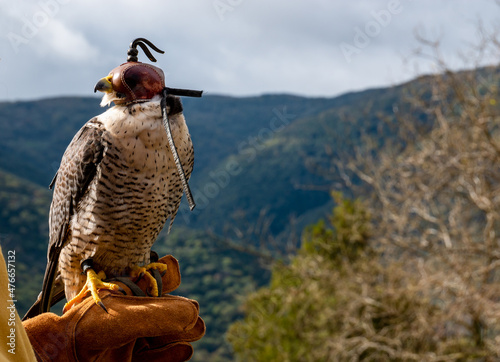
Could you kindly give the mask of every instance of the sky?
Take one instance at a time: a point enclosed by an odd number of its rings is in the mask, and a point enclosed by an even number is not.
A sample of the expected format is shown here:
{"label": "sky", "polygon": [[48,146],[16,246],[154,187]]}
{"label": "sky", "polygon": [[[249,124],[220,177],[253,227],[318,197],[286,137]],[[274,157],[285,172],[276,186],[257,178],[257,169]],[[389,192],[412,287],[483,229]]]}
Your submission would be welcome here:
{"label": "sky", "polygon": [[[286,93],[312,97],[332,97],[348,92],[402,83],[420,74],[436,71],[435,61],[415,53],[422,45],[415,34],[440,42],[440,54],[453,69],[471,66],[464,63],[461,54],[469,54],[471,47],[479,42],[479,24],[490,33],[500,29],[500,5],[494,0],[356,0],[349,1],[329,0],[148,0],[26,0],[20,1],[0,0],[0,100],[29,100],[60,96],[92,96],[95,83],[112,69],[126,61],[126,52],[132,40],[144,36],[166,53],[156,55],[158,66],[165,71],[167,87],[202,89],[205,93],[238,96],[254,96],[263,94]],[[491,54],[482,64],[498,63],[498,54]],[[140,50],[139,61],[150,62]]]}

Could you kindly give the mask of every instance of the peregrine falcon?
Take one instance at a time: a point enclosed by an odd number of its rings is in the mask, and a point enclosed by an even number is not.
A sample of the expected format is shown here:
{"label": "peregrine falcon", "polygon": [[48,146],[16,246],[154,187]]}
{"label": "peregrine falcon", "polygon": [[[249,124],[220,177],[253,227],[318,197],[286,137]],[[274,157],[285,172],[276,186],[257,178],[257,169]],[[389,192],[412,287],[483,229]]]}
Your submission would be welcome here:
{"label": "peregrine falcon", "polygon": [[[54,191],[49,217],[50,235],[48,263],[38,304],[28,317],[49,311],[56,293],[61,293],[62,286],[68,303],[65,309],[71,308],[75,298],[93,290],[94,298],[99,303],[99,297],[94,295],[96,288],[106,288],[115,289],[116,285],[102,282],[104,276],[128,275],[150,264],[150,249],[168,219],[171,226],[177,213],[185,185],[193,169],[194,156],[192,143],[179,97],[165,94],[164,74],[160,68],[139,62],[135,56],[129,57],[129,61],[112,70],[108,75],[97,82],[95,89],[104,93],[101,107],[114,102],[115,106],[88,121],[76,134],[65,151],[58,171],[53,181]],[[82,274],[81,262],[92,258],[93,266],[87,275]],[[166,119],[177,151],[173,152],[164,125]],[[142,43],[145,39],[139,38],[134,42],[143,48],[151,60],[155,60]],[[180,174],[178,161],[181,165],[185,176]],[[137,54],[137,49],[131,46],[130,52]],[[162,105],[167,109],[162,112]]]}

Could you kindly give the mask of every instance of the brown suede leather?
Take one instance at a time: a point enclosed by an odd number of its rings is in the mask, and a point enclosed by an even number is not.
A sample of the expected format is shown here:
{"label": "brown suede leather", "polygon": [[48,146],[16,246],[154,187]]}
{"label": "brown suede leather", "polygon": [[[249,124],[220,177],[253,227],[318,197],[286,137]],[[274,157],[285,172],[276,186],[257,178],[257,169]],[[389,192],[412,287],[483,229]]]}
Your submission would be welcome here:
{"label": "brown suede leather", "polygon": [[[103,290],[99,294],[108,311],[108,314],[89,297],[60,317],[52,313],[44,313],[23,323],[38,359],[43,361],[185,361],[192,357],[193,349],[190,343],[199,339],[205,334],[205,324],[199,316],[199,307],[196,301],[181,297],[165,294],[175,289],[180,283],[180,275],[177,260],[168,255],[158,261],[168,265],[168,270],[162,278],[163,284],[163,297],[139,297]],[[148,286],[143,277],[137,284],[145,291]],[[125,291],[130,295],[130,289],[120,283]]]}
{"label": "brown suede leather", "polygon": [[109,74],[113,76],[111,82],[114,91],[124,94],[124,98],[114,101],[115,104],[124,104],[133,102],[150,100],[156,95],[161,94],[162,90],[165,86],[164,73],[160,68],[147,64],[139,62],[127,62],[113,69]]}

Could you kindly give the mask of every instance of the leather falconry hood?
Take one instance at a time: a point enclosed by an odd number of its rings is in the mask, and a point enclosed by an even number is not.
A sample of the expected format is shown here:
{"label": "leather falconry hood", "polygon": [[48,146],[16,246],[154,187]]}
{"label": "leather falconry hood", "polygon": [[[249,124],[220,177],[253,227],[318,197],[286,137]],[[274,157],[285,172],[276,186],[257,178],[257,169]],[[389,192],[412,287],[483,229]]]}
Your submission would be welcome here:
{"label": "leather falconry hood", "polygon": [[118,105],[149,101],[156,95],[161,95],[162,91],[165,87],[165,79],[163,71],[158,67],[138,61],[138,56],[137,44],[141,47],[145,53],[152,62],[156,62],[156,60],[148,49],[145,44],[149,45],[152,49],[159,53],[163,54],[165,52],[158,48],[148,40],[143,38],[137,38],[131,44],[127,53],[128,57],[126,62],[110,71],[109,76],[112,76],[111,82],[114,90],[124,96],[113,102]]}

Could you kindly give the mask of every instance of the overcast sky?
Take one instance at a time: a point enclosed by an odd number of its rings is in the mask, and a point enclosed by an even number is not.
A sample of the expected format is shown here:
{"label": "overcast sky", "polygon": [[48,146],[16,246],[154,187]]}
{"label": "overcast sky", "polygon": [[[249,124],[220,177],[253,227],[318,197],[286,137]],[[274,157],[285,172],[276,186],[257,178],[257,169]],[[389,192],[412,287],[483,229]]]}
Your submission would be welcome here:
{"label": "overcast sky", "polygon": [[[167,53],[156,56],[167,77],[167,85],[174,87],[202,89],[208,94],[244,96],[272,93],[288,93],[310,96],[334,96],[351,91],[400,83],[414,77],[416,65],[420,72],[428,72],[429,63],[410,54],[419,45],[415,39],[415,30],[442,41],[442,54],[456,67],[462,66],[456,54],[477,40],[477,25],[479,20],[490,30],[500,27],[500,6],[493,0],[286,0],[149,0],[86,0],[0,0],[0,100],[36,99],[64,95],[92,96],[96,81],[118,65],[126,61],[126,52],[131,41],[138,37],[146,37]],[[148,62],[141,50],[138,60]]]}

